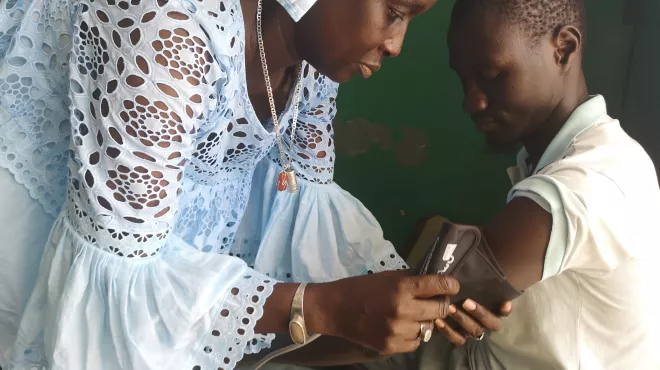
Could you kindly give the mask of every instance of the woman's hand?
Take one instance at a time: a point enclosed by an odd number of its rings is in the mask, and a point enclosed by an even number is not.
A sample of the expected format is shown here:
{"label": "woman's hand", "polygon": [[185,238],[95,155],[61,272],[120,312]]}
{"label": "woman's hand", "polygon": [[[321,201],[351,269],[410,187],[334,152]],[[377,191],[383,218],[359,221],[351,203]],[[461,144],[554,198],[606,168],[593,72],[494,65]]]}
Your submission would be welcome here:
{"label": "woman's hand", "polygon": [[464,345],[467,339],[471,337],[477,339],[484,334],[486,330],[493,331],[499,331],[503,317],[507,317],[511,313],[512,307],[512,302],[506,302],[501,306],[499,316],[497,316],[487,309],[473,301],[468,299],[463,303],[462,307],[458,309],[452,304],[449,308],[449,315],[455,322],[459,324],[462,330],[456,330],[449,326],[445,320],[436,318],[435,323],[437,330],[445,336],[449,341],[455,345],[460,346]]}
{"label": "woman's hand", "polygon": [[384,356],[415,351],[420,345],[421,323],[444,318],[449,314],[449,296],[458,293],[459,283],[450,277],[438,275],[412,276],[407,272],[387,272],[345,279],[330,283],[309,285],[305,298],[305,313],[308,329],[313,332],[314,327],[319,328],[316,332],[346,339],[369,349],[376,351]]}

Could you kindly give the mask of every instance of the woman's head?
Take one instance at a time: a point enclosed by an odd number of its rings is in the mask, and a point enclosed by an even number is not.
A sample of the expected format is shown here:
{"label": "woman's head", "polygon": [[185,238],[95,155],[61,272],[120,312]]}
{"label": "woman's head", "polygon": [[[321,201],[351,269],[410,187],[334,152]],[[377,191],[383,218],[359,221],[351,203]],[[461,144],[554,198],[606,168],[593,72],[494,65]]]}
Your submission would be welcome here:
{"label": "woman's head", "polygon": [[585,34],[583,0],[457,0],[454,10],[448,40],[450,55],[450,63],[461,79],[464,90],[464,111],[471,115],[480,130],[485,133],[489,141],[497,146],[509,147],[535,134],[553,115],[553,111],[582,80],[581,57]]}
{"label": "woman's head", "polygon": [[366,77],[379,69],[384,57],[395,57],[400,53],[409,22],[415,17],[428,10],[437,0],[317,0],[316,4],[295,24],[296,46],[298,55],[310,63],[322,73],[337,82],[345,82],[358,73]]}

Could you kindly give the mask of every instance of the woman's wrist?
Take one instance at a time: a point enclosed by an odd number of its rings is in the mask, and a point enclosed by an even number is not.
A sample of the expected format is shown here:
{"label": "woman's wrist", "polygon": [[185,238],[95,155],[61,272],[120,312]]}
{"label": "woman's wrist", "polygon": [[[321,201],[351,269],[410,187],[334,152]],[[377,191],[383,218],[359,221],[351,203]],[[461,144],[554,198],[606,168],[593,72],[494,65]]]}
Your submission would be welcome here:
{"label": "woman's wrist", "polygon": [[[336,283],[323,283],[315,284],[311,283],[306,286],[303,299],[304,323],[308,333],[335,336],[340,336],[336,319],[342,315],[338,313],[340,306],[341,294],[335,286]],[[290,314],[294,296],[299,284],[289,283],[277,283],[273,293],[266,302],[264,309],[264,316],[258,321],[255,329],[257,333],[287,333],[289,329]]]}
{"label": "woman's wrist", "polygon": [[333,336],[337,336],[336,315],[338,301],[335,298],[334,289],[332,289],[332,283],[321,283],[319,284],[308,284],[305,290],[304,303],[305,324],[307,331],[311,334],[319,334]]}
{"label": "woman's wrist", "polygon": [[288,283],[277,283],[274,287],[273,293],[266,301],[264,308],[264,313],[262,317],[257,323],[254,332],[262,334],[275,333],[279,334],[287,333],[290,315],[291,304],[298,284]]}

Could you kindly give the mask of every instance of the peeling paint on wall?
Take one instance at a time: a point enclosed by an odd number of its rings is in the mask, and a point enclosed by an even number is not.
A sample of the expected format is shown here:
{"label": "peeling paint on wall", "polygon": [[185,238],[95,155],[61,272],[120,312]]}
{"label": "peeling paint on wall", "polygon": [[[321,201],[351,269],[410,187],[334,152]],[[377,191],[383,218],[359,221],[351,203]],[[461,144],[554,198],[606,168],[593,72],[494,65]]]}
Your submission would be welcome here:
{"label": "peeling paint on wall", "polygon": [[403,141],[398,144],[396,148],[396,154],[399,167],[416,167],[421,165],[426,156],[426,151],[429,144],[426,133],[421,129],[403,124]]}
{"label": "peeling paint on wall", "polygon": [[336,121],[333,123],[335,132],[335,145],[338,153],[345,156],[354,156],[364,154],[371,149],[372,146],[378,146],[381,150],[386,151],[390,149],[392,138],[391,130],[386,124],[373,123],[361,118],[356,118],[343,123]]}
{"label": "peeling paint on wall", "polygon": [[334,124],[335,136],[335,146],[338,154],[345,156],[356,156],[364,154],[376,147],[383,151],[395,150],[398,167],[416,167],[421,165],[426,156],[426,152],[429,145],[426,133],[421,129],[403,124],[402,126],[403,134],[403,140],[393,145],[391,128],[385,124],[370,122],[362,118],[356,118],[343,123],[335,120]]}

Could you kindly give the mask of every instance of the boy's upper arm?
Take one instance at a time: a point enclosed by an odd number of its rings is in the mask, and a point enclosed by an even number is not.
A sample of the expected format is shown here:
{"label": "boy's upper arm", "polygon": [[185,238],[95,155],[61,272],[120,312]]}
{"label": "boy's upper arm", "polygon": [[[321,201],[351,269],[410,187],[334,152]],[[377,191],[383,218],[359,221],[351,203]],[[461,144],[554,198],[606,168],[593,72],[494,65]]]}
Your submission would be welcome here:
{"label": "boy's upper arm", "polygon": [[530,198],[518,197],[510,201],[500,213],[486,225],[482,229],[485,238],[495,257],[501,266],[510,283],[521,292],[542,279],[546,252],[552,231],[553,218],[551,214]]}
{"label": "boy's upper arm", "polygon": [[630,258],[635,252],[628,249],[629,227],[630,219],[625,195],[613,180],[602,174],[586,168],[558,168],[550,173],[532,176],[515,185],[510,194],[508,204],[483,230],[485,238],[509,280],[517,288],[523,290],[537,282],[567,270],[574,270],[590,276],[600,276],[614,270],[621,262]]}

